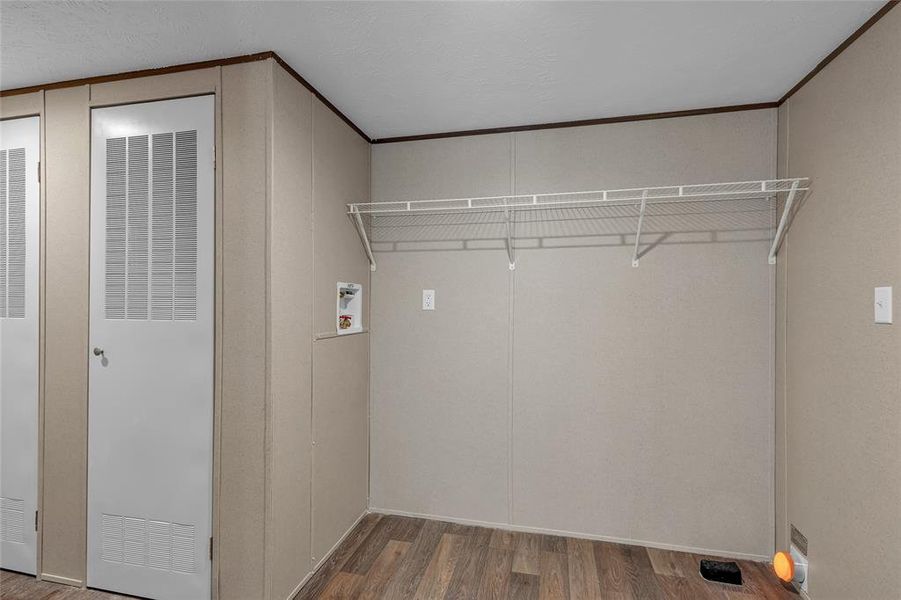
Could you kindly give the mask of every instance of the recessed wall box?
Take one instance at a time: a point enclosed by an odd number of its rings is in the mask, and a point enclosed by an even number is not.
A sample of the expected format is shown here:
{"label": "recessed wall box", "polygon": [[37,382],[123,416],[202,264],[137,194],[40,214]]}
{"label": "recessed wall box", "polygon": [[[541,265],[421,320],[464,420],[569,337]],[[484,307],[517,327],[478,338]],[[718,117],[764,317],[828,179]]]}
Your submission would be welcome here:
{"label": "recessed wall box", "polygon": [[336,319],[336,334],[341,335],[359,332],[363,330],[362,315],[362,304],[363,290],[361,285],[355,283],[337,282]]}

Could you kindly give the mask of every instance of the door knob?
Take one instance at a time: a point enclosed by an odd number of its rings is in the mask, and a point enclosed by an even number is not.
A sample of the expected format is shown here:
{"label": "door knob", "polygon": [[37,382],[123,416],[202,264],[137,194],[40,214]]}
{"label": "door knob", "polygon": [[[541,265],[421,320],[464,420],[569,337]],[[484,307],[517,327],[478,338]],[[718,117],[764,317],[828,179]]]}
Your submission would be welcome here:
{"label": "door knob", "polygon": [[93,354],[96,356],[101,357],[99,356],[104,356],[104,351],[103,349],[99,347],[95,347],[94,349],[93,347]]}

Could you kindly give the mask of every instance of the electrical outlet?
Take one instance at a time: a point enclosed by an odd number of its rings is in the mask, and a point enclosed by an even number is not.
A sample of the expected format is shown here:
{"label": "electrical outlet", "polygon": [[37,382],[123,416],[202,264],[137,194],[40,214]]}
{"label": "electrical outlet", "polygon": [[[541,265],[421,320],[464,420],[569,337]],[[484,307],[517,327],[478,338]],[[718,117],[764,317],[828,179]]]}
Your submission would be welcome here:
{"label": "electrical outlet", "polygon": [[431,311],[435,310],[435,290],[428,290],[424,289],[422,292],[422,310],[427,310]]}
{"label": "electrical outlet", "polygon": [[795,565],[795,574],[792,582],[796,588],[806,593],[808,590],[808,576],[809,572],[808,551],[808,539],[792,524],[790,524],[791,532],[790,554]]}
{"label": "electrical outlet", "polygon": [[874,302],[875,308],[875,323],[880,324],[892,324],[893,320],[892,309],[892,287],[875,287],[875,298]]}

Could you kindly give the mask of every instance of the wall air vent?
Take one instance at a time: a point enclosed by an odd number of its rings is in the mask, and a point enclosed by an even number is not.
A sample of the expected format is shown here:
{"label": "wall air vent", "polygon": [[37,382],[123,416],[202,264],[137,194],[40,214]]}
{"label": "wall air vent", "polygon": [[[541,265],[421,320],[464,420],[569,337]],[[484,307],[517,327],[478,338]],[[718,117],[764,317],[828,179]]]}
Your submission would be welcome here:
{"label": "wall air vent", "polygon": [[106,199],[105,314],[107,319],[171,321],[196,320],[197,263],[197,131],[190,131],[106,139]]}
{"label": "wall air vent", "polygon": [[24,147],[0,151],[0,318],[25,319],[26,273],[26,156]]}

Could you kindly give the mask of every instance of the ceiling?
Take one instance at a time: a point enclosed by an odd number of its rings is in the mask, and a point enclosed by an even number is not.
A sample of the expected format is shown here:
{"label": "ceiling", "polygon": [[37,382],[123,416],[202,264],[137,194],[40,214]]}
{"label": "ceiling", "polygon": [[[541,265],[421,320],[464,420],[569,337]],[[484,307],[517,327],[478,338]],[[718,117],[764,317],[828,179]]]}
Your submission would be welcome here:
{"label": "ceiling", "polygon": [[56,81],[274,50],[372,138],[607,117],[772,101],[777,100],[883,5],[883,1],[798,2],[773,0],[737,2],[197,2],[3,2],[0,6],[0,88],[7,89]]}

